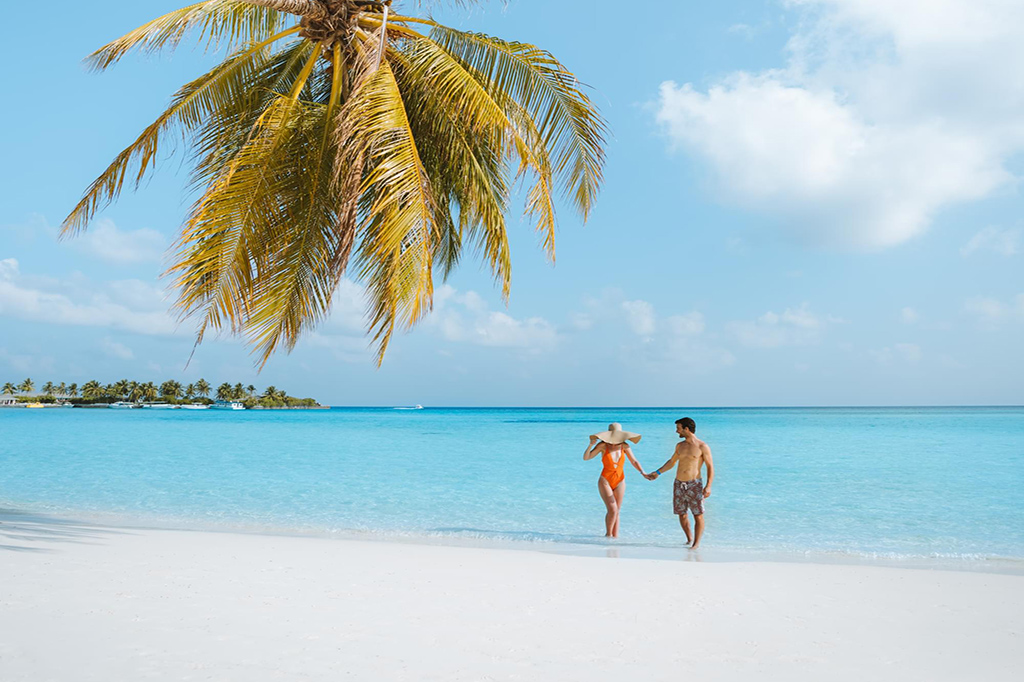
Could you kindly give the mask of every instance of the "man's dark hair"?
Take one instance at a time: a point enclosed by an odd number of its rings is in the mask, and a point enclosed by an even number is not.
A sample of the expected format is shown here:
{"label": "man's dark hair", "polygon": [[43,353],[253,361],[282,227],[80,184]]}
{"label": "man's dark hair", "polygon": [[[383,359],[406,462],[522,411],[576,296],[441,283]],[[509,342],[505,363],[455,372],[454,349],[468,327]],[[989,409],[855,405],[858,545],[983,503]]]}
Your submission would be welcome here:
{"label": "man's dark hair", "polygon": [[696,425],[693,419],[689,418],[683,418],[676,420],[675,424],[680,425],[684,428],[689,429],[690,433],[695,433],[696,429]]}

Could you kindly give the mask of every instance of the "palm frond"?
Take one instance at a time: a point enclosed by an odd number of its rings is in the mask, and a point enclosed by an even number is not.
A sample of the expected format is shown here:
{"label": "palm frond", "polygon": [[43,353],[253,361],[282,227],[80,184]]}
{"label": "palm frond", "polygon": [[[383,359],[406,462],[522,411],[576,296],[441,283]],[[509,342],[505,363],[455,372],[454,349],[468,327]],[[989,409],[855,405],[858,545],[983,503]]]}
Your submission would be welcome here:
{"label": "palm frond", "polygon": [[607,126],[573,74],[569,71],[548,52],[528,44],[506,41],[482,34],[459,31],[431,22],[430,36],[456,58],[478,73],[491,90],[506,93],[521,106],[536,123],[541,137],[552,152],[553,168],[567,197],[571,199],[584,219],[588,216],[603,180],[604,144]]}
{"label": "palm frond", "polygon": [[333,190],[332,177],[334,171],[333,146],[322,146],[332,121],[324,105],[302,105],[305,110],[301,127],[289,146],[293,179],[284,186],[289,190],[279,198],[289,203],[295,215],[285,230],[272,231],[272,241],[266,245],[267,258],[256,279],[244,325],[246,335],[256,348],[260,365],[264,364],[282,343],[290,350],[304,331],[322,320],[329,310],[332,296],[340,275],[332,266],[338,252],[351,238],[336,229],[338,202]]}
{"label": "palm frond", "polygon": [[[175,308],[185,317],[201,314],[198,335],[200,341],[208,328],[220,329],[227,321],[235,333],[244,332],[250,302],[258,274],[270,256],[266,245],[288,232],[292,217],[290,203],[281,199],[294,183],[293,150],[287,142],[301,129],[306,108],[296,97],[276,96],[259,118],[253,132],[195,206],[183,232],[176,261],[167,272],[177,277],[176,284],[180,290]],[[306,78],[319,48],[304,42],[300,46],[309,59],[303,70]],[[292,92],[300,90],[304,84],[297,80]]]}
{"label": "palm frond", "polygon": [[202,125],[207,116],[214,115],[223,108],[246,97],[245,85],[266,58],[266,50],[272,43],[296,32],[297,27],[273,35],[236,53],[207,73],[183,87],[174,97],[170,106],[130,145],[120,153],[110,165],[90,186],[83,197],[65,220],[62,229],[62,235],[72,235],[84,229],[99,210],[110,204],[121,192],[125,179],[133,165],[137,165],[134,182],[138,186],[154,163],[163,138],[168,131],[177,126],[184,135]]}
{"label": "palm frond", "polygon": [[340,114],[343,120],[338,146],[348,154],[365,152],[366,169],[359,193],[368,200],[360,227],[360,273],[368,288],[370,329],[377,347],[377,360],[381,361],[397,324],[410,328],[431,309],[433,291],[432,272],[434,233],[437,228],[436,214],[438,210],[430,180],[423,165],[398,84],[390,65],[385,61],[354,93]]}
{"label": "palm frond", "polygon": [[[511,123],[493,100],[465,70],[428,39],[407,43],[403,49],[390,52],[387,59],[396,66],[395,71],[422,159],[440,203],[458,207],[459,222],[447,221],[441,227],[441,241],[436,245],[437,262],[446,277],[458,264],[465,236],[482,251],[507,299],[511,283],[511,264],[504,216],[508,206],[509,190],[505,179],[506,165],[502,152],[507,144],[506,139],[514,134]],[[451,216],[451,211],[442,211],[443,216]]]}
{"label": "palm frond", "polygon": [[[177,312],[197,320],[197,345],[209,330],[227,329],[249,341],[261,367],[277,349],[288,348],[328,314],[334,290],[355,256],[356,274],[368,294],[367,324],[380,364],[397,328],[412,328],[432,307],[435,271],[447,278],[470,248],[487,262],[507,301],[512,281],[506,215],[514,182],[527,182],[526,211],[536,222],[545,249],[554,258],[556,194],[568,198],[586,220],[603,178],[605,124],[573,75],[548,53],[532,46],[447,28],[429,20],[392,14],[385,25],[380,3],[358,0],[206,0],[161,17],[98,50],[89,59],[94,68],[105,69],[128,53],[174,49],[187,39],[232,50],[224,63],[178,90],[167,110],[112,162],[66,219],[62,235],[76,234],[133,179],[137,187],[168,147],[168,133],[179,132],[188,144],[192,169],[189,185],[199,193],[179,237],[168,273],[178,290]],[[289,35],[297,38],[281,46],[272,44]],[[426,35],[410,27],[430,26]]]}
{"label": "palm frond", "polygon": [[258,7],[244,0],[206,0],[169,13],[151,21],[97,50],[86,59],[87,65],[96,70],[104,70],[132,51],[151,53],[166,49],[174,50],[189,33],[198,33],[198,43],[206,42],[208,47],[215,44],[224,44],[230,51],[246,43],[259,42],[280,31],[288,20],[288,15],[268,7]]}

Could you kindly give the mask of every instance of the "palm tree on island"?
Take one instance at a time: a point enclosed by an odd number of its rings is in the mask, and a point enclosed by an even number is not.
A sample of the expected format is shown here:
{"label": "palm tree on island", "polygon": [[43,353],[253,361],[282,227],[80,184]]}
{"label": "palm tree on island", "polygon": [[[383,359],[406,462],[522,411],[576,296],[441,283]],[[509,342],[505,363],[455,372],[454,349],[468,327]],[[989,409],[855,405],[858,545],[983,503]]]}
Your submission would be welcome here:
{"label": "palm tree on island", "polygon": [[101,384],[95,380],[91,380],[82,385],[82,397],[86,400],[96,400],[103,397],[103,389]]}
{"label": "palm tree on island", "polygon": [[172,402],[178,399],[182,394],[182,385],[178,382],[173,380],[169,380],[162,383],[159,389],[160,397],[171,400]]}
{"label": "palm tree on island", "polygon": [[121,192],[126,179],[137,187],[154,165],[159,150],[180,134],[191,144],[192,182],[202,192],[185,221],[170,269],[177,291],[176,311],[197,319],[197,344],[207,331],[225,328],[246,338],[262,366],[281,345],[290,350],[303,333],[327,316],[335,288],[347,273],[364,283],[369,299],[368,324],[381,362],[396,327],[412,328],[432,307],[435,269],[445,278],[461,260],[464,245],[483,257],[508,300],[511,264],[505,218],[516,180],[528,179],[525,210],[534,220],[549,258],[555,255],[556,199],[564,196],[586,221],[603,179],[605,123],[574,75],[549,53],[535,46],[453,29],[431,20],[392,12],[392,0],[206,0],[157,18],[96,51],[88,59],[94,69],[104,70],[129,53],[174,49],[188,33],[231,52],[221,64],[180,88],[167,108],[93,183],[63,224],[63,236],[78,234]]}
{"label": "palm tree on island", "polygon": [[30,393],[34,390],[34,383],[31,378],[27,378],[22,381],[18,388],[20,392],[25,394]]}
{"label": "palm tree on island", "polygon": [[216,393],[216,397],[218,401],[231,401],[233,398],[233,388],[230,384],[225,382],[218,387]]}
{"label": "palm tree on island", "polygon": [[8,382],[3,385],[2,391],[3,394],[12,395],[17,392],[17,388],[12,382]]}
{"label": "palm tree on island", "polygon": [[195,382],[195,394],[204,397],[208,397],[211,390],[211,387],[205,379],[201,378]]}

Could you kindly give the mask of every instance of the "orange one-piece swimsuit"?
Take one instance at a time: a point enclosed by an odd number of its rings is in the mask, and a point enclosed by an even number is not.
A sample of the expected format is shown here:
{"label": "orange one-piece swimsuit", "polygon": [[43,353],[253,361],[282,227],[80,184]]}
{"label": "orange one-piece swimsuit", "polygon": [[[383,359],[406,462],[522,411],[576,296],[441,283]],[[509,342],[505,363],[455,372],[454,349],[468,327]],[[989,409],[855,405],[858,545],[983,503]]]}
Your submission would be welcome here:
{"label": "orange one-piece swimsuit", "polygon": [[619,449],[620,455],[618,460],[614,461],[607,450],[603,453],[602,458],[603,469],[601,475],[609,484],[613,490],[624,480],[624,464],[626,457],[624,449]]}

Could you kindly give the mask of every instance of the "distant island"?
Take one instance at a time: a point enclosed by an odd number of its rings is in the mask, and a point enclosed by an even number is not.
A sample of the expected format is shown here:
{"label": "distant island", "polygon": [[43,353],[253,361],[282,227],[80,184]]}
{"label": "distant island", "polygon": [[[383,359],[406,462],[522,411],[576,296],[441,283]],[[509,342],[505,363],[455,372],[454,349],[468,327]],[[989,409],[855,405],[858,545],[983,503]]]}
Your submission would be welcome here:
{"label": "distant island", "polygon": [[116,404],[147,406],[159,403],[166,406],[213,405],[220,403],[236,403],[247,409],[313,409],[325,407],[312,398],[296,398],[270,385],[261,393],[252,385],[221,383],[214,392],[212,386],[204,379],[185,385],[171,379],[158,385],[153,382],[138,382],[125,379],[106,385],[94,380],[81,385],[47,382],[37,392],[32,378],[27,378],[19,383],[6,382],[0,390],[0,406],[43,406],[100,407]]}

